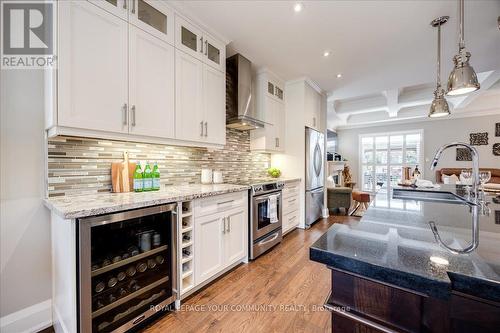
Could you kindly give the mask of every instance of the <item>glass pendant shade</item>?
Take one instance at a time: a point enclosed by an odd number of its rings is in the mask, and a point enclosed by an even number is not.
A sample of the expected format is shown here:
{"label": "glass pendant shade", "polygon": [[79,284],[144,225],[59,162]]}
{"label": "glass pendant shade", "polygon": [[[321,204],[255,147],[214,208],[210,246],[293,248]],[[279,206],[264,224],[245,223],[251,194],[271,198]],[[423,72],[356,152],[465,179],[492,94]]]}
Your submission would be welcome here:
{"label": "glass pendant shade", "polygon": [[465,50],[464,31],[464,0],[458,0],[459,12],[459,53],[453,57],[454,67],[451,73],[450,73],[447,85],[447,95],[451,95],[453,96],[466,94],[474,91],[480,89],[480,85],[478,81],[477,76],[473,68],[469,63],[471,54]]}

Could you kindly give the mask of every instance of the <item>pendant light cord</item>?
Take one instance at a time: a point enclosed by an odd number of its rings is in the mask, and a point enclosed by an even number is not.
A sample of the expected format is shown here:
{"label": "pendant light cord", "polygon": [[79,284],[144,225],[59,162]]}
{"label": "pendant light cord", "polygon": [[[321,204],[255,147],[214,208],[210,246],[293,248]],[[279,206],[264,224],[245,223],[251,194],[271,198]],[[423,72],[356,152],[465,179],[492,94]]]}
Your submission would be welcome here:
{"label": "pendant light cord", "polygon": [[458,0],[459,14],[459,51],[460,51],[465,48],[464,35],[464,0]]}
{"label": "pendant light cord", "polygon": [[437,88],[438,90],[441,86],[440,73],[440,69],[441,45],[441,24],[439,24],[438,27],[437,49]]}

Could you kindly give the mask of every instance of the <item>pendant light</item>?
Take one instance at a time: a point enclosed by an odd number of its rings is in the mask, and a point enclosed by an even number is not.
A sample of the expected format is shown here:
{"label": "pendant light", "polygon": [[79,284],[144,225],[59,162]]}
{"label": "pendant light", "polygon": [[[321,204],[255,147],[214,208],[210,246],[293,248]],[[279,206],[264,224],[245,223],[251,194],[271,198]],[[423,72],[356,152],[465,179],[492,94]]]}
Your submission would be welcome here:
{"label": "pendant light", "polygon": [[441,25],[445,24],[448,20],[450,16],[444,16],[437,18],[431,22],[431,26],[438,28],[437,49],[437,76],[436,89],[434,92],[434,99],[431,105],[428,116],[431,117],[439,117],[446,116],[450,114],[449,106],[444,96],[445,92],[441,86],[440,71],[441,44]]}
{"label": "pendant light", "polygon": [[468,51],[465,50],[464,33],[464,0],[458,0],[459,12],[459,51],[457,55],[455,55],[453,59],[454,63],[454,68],[449,76],[447,87],[447,95],[460,95],[469,93],[474,91],[480,89],[480,85],[473,67],[469,63],[469,59],[471,55]]}

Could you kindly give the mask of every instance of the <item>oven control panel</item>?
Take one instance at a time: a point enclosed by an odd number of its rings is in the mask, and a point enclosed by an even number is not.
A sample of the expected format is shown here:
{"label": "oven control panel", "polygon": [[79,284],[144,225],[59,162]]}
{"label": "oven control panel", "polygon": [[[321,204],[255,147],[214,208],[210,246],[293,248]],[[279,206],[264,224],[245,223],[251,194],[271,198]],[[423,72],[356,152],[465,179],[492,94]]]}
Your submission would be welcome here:
{"label": "oven control panel", "polygon": [[275,191],[283,189],[284,185],[284,182],[273,182],[275,183],[270,183],[255,185],[252,186],[253,191],[254,195],[271,192],[271,191]]}

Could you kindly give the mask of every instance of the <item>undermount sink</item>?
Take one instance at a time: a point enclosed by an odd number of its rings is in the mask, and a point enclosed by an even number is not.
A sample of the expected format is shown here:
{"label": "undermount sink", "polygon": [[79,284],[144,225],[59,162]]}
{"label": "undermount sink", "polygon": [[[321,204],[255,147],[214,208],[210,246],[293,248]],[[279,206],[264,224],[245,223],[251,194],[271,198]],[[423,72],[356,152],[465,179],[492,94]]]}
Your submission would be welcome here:
{"label": "undermount sink", "polygon": [[425,201],[430,201],[448,203],[463,204],[467,203],[467,201],[450,193],[446,192],[428,191],[417,190],[397,189],[393,189],[393,198],[398,199],[408,200]]}

